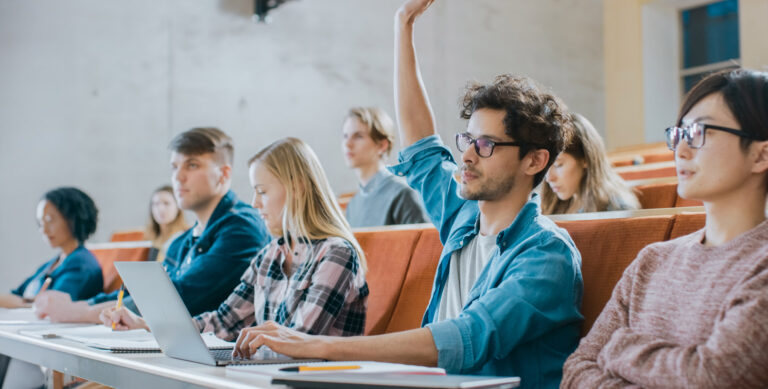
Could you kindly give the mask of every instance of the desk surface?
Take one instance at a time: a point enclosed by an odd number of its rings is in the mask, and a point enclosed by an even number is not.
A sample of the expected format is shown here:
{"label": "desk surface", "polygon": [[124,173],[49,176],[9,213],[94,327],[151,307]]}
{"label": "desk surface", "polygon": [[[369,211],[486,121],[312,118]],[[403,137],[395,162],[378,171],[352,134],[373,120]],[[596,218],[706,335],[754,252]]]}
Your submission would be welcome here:
{"label": "desk surface", "polygon": [[115,353],[94,349],[66,339],[41,339],[19,334],[19,330],[43,329],[52,326],[28,325],[0,325],[0,353],[69,374],[115,387],[144,389],[151,388],[234,388],[238,389],[269,388],[285,388],[280,385],[271,385],[269,377],[252,374],[232,372],[222,367],[216,367],[170,358],[161,353]]}

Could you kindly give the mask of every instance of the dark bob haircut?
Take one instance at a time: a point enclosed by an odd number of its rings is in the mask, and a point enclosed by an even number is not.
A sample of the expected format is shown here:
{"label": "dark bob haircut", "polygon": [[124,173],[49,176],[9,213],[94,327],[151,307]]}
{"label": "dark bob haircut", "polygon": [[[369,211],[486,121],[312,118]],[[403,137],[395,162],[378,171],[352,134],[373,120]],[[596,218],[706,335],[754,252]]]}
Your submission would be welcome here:
{"label": "dark bob haircut", "polygon": [[[677,119],[677,126],[681,126],[683,117],[700,101],[710,95],[718,93],[722,96],[726,105],[745,133],[752,135],[755,139],[768,140],[768,73],[745,69],[736,69],[734,70],[725,70],[711,74],[703,79],[693,87],[685,97]],[[741,148],[746,149],[753,140],[741,137]]]}
{"label": "dark bob haircut", "polygon": [[468,86],[462,101],[461,118],[469,119],[474,112],[483,108],[507,111],[504,119],[505,133],[516,141],[521,142],[519,156],[522,160],[531,150],[542,149],[549,151],[549,158],[545,168],[534,176],[533,187],[535,188],[543,179],[552,163],[570,141],[572,134],[571,119],[566,106],[560,99],[547,91],[530,78],[505,74],[496,77],[492,84],[472,84]]}
{"label": "dark bob haircut", "polygon": [[85,193],[79,189],[72,187],[61,187],[48,191],[42,198],[55,206],[65,219],[72,234],[77,241],[82,244],[95,232],[97,226],[98,214],[98,210],[93,200]]}

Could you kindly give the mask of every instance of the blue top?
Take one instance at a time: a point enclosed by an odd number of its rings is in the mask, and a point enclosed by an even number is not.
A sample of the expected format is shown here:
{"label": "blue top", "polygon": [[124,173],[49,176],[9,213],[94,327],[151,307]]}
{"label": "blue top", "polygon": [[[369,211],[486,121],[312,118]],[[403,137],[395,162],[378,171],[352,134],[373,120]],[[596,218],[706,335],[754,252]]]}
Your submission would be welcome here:
{"label": "blue top", "polygon": [[36,296],[42,286],[46,277],[50,276],[52,280],[47,290],[55,290],[68,293],[73,301],[88,299],[102,292],[104,287],[102,270],[97,260],[91,252],[81,245],[64,259],[62,263],[51,272],[51,268],[58,258],[58,256],[43,264],[32,276],[28,278],[18,287],[11,292],[14,294],[23,297],[26,289],[31,288],[30,292]]}
{"label": "blue top", "polygon": [[422,324],[430,329],[438,352],[438,365],[451,373],[508,376],[520,376],[523,388],[558,388],[561,379],[563,363],[577,346],[582,317],[579,311],[583,289],[580,254],[566,231],[558,227],[548,218],[541,215],[538,197],[535,193],[520,211],[511,225],[499,233],[496,242],[497,248],[470,291],[461,313],[457,318],[435,323],[443,289],[447,281],[451,255],[466,244],[478,234],[480,214],[477,201],[465,200],[458,196],[458,185],[451,176],[457,167],[450,153],[437,136],[429,136],[400,151],[399,164],[389,168],[397,175],[406,176],[409,185],[420,193],[431,220],[437,227],[443,247],[430,300]]}
{"label": "blue top", "polygon": [[[255,209],[239,200],[233,192],[229,191],[220,201],[211,216],[202,234],[198,237],[193,236],[194,226],[186,231],[173,241],[168,249],[163,265],[192,316],[215,310],[235,289],[253,257],[269,242],[270,237],[263,221],[258,215]],[[117,291],[109,294],[101,294],[90,300],[89,304],[94,304],[117,299]],[[124,305],[133,311],[137,311],[132,298],[128,297],[123,300]]]}

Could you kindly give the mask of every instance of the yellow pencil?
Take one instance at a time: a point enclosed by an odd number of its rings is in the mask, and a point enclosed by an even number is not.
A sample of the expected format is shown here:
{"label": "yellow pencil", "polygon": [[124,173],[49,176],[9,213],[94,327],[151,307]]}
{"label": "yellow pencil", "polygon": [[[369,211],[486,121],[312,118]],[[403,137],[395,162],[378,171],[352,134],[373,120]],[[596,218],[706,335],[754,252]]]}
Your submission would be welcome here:
{"label": "yellow pencil", "polygon": [[[116,307],[116,309],[122,308],[121,307],[124,294],[124,288],[122,285],[118,294],[118,299]],[[113,320],[112,327],[112,329],[115,330],[116,328],[116,324]]]}

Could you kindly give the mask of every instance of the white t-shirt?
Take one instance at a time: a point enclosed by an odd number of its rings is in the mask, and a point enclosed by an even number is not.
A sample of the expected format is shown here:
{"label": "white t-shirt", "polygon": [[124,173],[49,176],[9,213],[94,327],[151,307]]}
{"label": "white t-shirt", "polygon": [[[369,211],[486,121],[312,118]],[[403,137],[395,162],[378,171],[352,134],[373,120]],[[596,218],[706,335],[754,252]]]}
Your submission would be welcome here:
{"label": "white t-shirt", "polygon": [[437,322],[457,317],[464,306],[470,291],[485,266],[489,262],[491,255],[495,252],[497,235],[484,236],[479,233],[463,248],[454,252],[451,256],[447,282],[444,287],[437,315]]}

